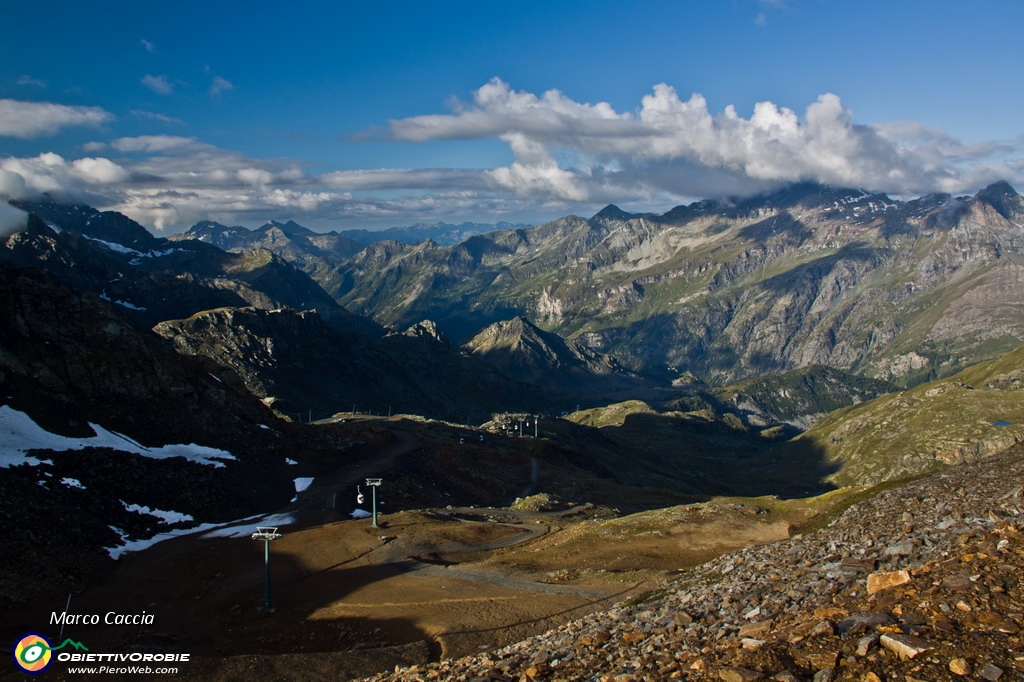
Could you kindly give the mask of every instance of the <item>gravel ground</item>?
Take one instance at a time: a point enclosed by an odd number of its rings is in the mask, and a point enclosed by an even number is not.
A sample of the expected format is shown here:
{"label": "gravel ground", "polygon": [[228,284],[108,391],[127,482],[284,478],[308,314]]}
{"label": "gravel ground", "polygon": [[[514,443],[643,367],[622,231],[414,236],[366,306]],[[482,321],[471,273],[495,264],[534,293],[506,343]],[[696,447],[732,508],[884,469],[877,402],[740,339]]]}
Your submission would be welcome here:
{"label": "gravel ground", "polygon": [[688,571],[657,592],[504,648],[362,678],[371,681],[460,680],[584,680],[624,682],[667,679],[744,681],[762,679],[787,680],[1024,680],[1024,584],[1024,448],[1020,446],[980,462],[957,466],[885,492],[852,507],[821,531],[728,554]]}

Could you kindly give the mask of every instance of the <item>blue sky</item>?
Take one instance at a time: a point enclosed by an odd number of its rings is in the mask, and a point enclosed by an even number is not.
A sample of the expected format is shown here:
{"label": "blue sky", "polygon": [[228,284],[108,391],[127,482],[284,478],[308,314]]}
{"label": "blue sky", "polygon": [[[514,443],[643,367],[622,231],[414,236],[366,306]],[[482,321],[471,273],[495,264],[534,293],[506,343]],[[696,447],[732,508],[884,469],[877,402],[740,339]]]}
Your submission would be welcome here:
{"label": "blue sky", "polygon": [[0,4],[0,195],[17,198],[47,190],[128,214],[157,233],[182,231],[201,218],[255,227],[270,219],[291,219],[318,230],[398,226],[421,222],[543,222],[571,213],[588,216],[610,202],[634,211],[659,211],[700,198],[755,193],[795,180],[813,180],[905,195],[933,192],[969,193],[999,178],[1024,186],[1023,3],[1016,0],[943,1],[742,0],[651,2],[574,1],[313,3],[225,2],[128,3],[100,1]]}

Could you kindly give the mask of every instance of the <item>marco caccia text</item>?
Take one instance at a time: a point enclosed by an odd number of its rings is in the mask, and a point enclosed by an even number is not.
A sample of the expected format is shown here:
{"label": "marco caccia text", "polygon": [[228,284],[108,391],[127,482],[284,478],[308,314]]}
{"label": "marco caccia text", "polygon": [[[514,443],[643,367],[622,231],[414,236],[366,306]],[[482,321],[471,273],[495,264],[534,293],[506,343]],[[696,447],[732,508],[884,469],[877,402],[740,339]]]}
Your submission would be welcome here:
{"label": "marco caccia text", "polygon": [[119,614],[112,611],[102,616],[98,614],[73,614],[65,612],[59,613],[52,611],[50,625],[97,625],[101,624],[112,625],[154,625],[154,614],[148,614],[144,611],[140,614]]}

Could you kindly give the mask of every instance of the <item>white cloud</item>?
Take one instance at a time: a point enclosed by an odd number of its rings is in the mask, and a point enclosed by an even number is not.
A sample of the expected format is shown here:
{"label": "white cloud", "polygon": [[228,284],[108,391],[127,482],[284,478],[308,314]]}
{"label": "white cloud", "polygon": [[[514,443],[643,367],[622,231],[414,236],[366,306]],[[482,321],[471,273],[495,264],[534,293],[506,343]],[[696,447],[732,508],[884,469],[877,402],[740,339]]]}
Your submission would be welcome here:
{"label": "white cloud", "polygon": [[92,184],[112,184],[126,182],[130,177],[129,172],[122,167],[106,158],[84,158],[73,161],[71,165],[72,172],[85,182]]}
{"label": "white cloud", "polygon": [[259,185],[264,186],[269,185],[273,178],[273,174],[266,170],[255,168],[244,168],[237,171],[237,177],[244,183],[248,185]]}
{"label": "white cloud", "polygon": [[45,153],[33,158],[0,158],[0,191],[9,198],[23,197],[44,192],[51,192],[68,195],[91,195],[97,186],[109,185],[119,187],[130,180],[131,174],[126,169],[109,159],[89,157],[69,162],[59,155],[51,153]]}
{"label": "white cloud", "polygon": [[[980,177],[1017,179],[1011,168],[981,161],[997,147],[990,145],[967,146],[933,132],[918,140],[908,139],[906,126],[891,129],[857,124],[838,96],[827,92],[807,107],[804,116],[771,102],[758,103],[749,119],[741,117],[731,105],[715,115],[699,93],[683,101],[671,85],[657,84],[635,112],[617,113],[609,104],[576,103],[554,89],[539,96],[514,90],[497,78],[475,91],[472,105],[457,105],[453,114],[420,116],[389,122],[392,139],[419,142],[434,140],[497,138],[508,144],[516,160],[510,167],[493,169],[490,176],[499,184],[523,195],[543,195],[575,202],[595,198],[608,189],[610,178],[657,186],[687,197],[695,193],[681,182],[665,188],[665,165],[703,168],[733,185],[739,180],[750,186],[804,180],[890,192],[953,191],[973,188]],[[965,161],[987,169],[983,174],[965,171],[960,164]],[[630,171],[616,175],[597,171],[604,167]],[[721,193],[735,192],[735,186],[722,186]],[[601,188],[593,186],[593,178],[600,178]]]}
{"label": "white cloud", "polygon": [[70,106],[44,102],[30,102],[8,99],[0,99],[0,135],[27,139],[47,135],[53,135],[59,132],[62,128],[74,126],[97,126],[114,120],[114,116],[100,107]]}
{"label": "white cloud", "polygon": [[232,90],[235,86],[226,79],[219,76],[215,76],[212,81],[210,88],[210,94],[215,96],[223,92]]}
{"label": "white cloud", "polygon": [[141,80],[142,84],[149,89],[158,94],[167,95],[173,93],[174,87],[165,75],[155,76],[147,73]]}
{"label": "white cloud", "polygon": [[390,129],[396,139],[417,142],[440,139],[468,139],[506,136],[517,133],[552,141],[562,136],[599,137],[624,135],[633,123],[629,114],[617,114],[606,102],[595,105],[575,103],[556,90],[551,90],[538,97],[530,93],[515,92],[499,79],[495,78],[474,93],[474,107],[464,107],[454,115],[426,115],[391,121]]}
{"label": "white cloud", "polygon": [[523,132],[502,136],[510,145],[517,159],[511,166],[490,170],[489,175],[496,184],[524,196],[550,197],[567,201],[586,201],[591,197],[583,181],[574,172],[560,168],[550,152],[543,144],[529,138]]}
{"label": "white cloud", "polygon": [[[31,193],[29,191],[23,176],[17,172],[8,170],[0,167],[0,199],[21,199],[28,198]],[[7,202],[2,202],[5,206]]]}
{"label": "white cloud", "polygon": [[133,116],[140,119],[156,121],[169,124],[181,125],[185,122],[179,119],[153,112],[142,110],[131,110],[129,113]]}
{"label": "white cloud", "polygon": [[143,38],[140,41],[140,43],[148,53],[155,53],[156,51],[155,45],[151,42]]}

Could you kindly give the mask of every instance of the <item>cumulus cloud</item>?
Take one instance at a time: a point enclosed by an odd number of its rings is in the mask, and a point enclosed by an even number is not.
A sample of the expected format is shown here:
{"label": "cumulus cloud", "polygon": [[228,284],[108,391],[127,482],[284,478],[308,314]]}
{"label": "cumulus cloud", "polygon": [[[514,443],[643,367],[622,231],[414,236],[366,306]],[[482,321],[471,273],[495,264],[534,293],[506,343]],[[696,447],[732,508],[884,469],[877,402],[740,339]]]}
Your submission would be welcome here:
{"label": "cumulus cloud", "polygon": [[0,159],[0,191],[7,198],[17,198],[47,192],[70,196],[92,196],[95,188],[107,185],[119,187],[130,179],[131,175],[128,170],[106,158],[88,157],[71,161],[53,153],[46,153],[30,158],[15,158],[11,157]]}
{"label": "cumulus cloud", "polygon": [[502,136],[510,145],[517,159],[512,165],[491,170],[488,174],[496,184],[524,196],[546,196],[567,201],[587,201],[591,196],[577,172],[560,168],[551,153],[545,145],[521,133]]}
{"label": "cumulus cloud", "polygon": [[[836,94],[824,93],[799,116],[794,110],[767,101],[758,103],[749,118],[742,117],[732,105],[714,115],[701,94],[694,94],[684,101],[669,84],[657,84],[635,112],[618,113],[608,103],[576,103],[555,89],[540,95],[515,91],[497,77],[476,91],[471,105],[458,105],[452,114],[418,116],[389,122],[391,138],[415,142],[438,140],[496,138],[507,143],[516,160],[511,166],[491,170],[493,181],[518,193],[582,201],[599,194],[591,181],[597,177],[605,189],[612,178],[643,183],[647,174],[651,186],[693,197],[686,173],[670,184],[664,167],[688,166],[706,169],[730,184],[719,189],[723,192],[735,191],[736,182],[750,186],[805,180],[891,192],[954,191],[969,188],[983,176],[1004,177],[1013,169],[986,162],[984,173],[966,172],[957,164],[963,161],[979,162],[996,149],[991,145],[966,146],[936,132],[904,126],[883,127],[857,124]],[[596,172],[603,167],[621,171],[618,175]]]}
{"label": "cumulus cloud", "polygon": [[474,106],[461,108],[455,115],[426,115],[391,121],[390,128],[395,138],[408,141],[421,142],[439,139],[468,139],[494,137],[503,138],[517,134],[553,142],[561,137],[597,138],[624,135],[634,123],[630,114],[617,114],[607,102],[594,105],[576,103],[556,90],[549,90],[539,98],[531,93],[514,91],[500,79],[495,78],[474,93]]}
{"label": "cumulus cloud", "polygon": [[31,102],[8,99],[0,99],[0,135],[28,139],[57,133],[63,128],[75,126],[97,126],[114,120],[114,115],[99,107],[75,106],[62,105],[46,102]]}
{"label": "cumulus cloud", "polygon": [[174,87],[165,75],[156,76],[148,74],[141,79],[141,83],[146,87],[157,94],[168,95],[173,92]]}
{"label": "cumulus cloud", "polygon": [[92,184],[109,184],[122,183],[128,180],[130,175],[127,170],[106,158],[90,158],[77,159],[71,163],[72,172],[83,181]]}

